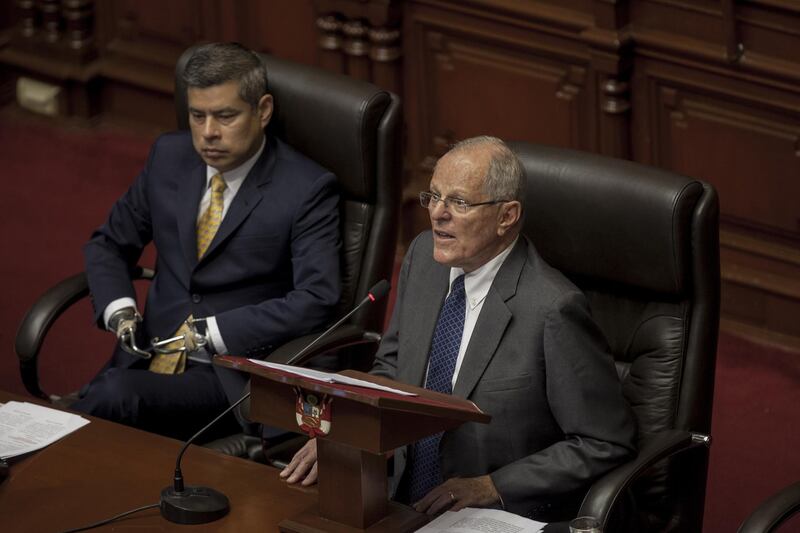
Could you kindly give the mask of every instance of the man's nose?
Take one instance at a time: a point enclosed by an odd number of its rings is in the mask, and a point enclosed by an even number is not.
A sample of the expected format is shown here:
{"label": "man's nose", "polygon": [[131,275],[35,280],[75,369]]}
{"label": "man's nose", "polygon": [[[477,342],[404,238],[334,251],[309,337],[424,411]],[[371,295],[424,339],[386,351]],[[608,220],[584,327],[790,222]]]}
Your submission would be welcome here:
{"label": "man's nose", "polygon": [[434,203],[433,199],[429,206],[429,215],[432,220],[436,220],[445,219],[450,216],[449,210],[446,208],[444,199]]}
{"label": "man's nose", "polygon": [[207,118],[204,124],[202,133],[205,138],[214,138],[219,136],[219,129],[217,121],[212,118]]}

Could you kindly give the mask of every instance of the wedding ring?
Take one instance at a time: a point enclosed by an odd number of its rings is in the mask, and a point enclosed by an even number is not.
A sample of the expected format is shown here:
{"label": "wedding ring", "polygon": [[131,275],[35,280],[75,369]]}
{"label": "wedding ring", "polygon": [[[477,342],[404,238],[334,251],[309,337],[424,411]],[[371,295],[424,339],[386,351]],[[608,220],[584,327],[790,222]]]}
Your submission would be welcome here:
{"label": "wedding ring", "polygon": [[456,500],[452,491],[448,493],[450,494],[449,495],[452,503],[455,503],[456,501]]}

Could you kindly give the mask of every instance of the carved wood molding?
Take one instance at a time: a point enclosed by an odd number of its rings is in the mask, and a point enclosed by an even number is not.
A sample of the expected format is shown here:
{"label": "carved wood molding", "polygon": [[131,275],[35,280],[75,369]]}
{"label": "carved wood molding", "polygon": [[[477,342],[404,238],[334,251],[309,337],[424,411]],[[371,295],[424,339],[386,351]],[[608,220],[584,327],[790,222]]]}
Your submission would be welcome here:
{"label": "carved wood molding", "polygon": [[800,268],[800,248],[773,242],[732,231],[723,228],[720,231],[720,243],[722,247],[733,250],[744,252],[750,255],[759,257],[786,264],[796,268]]}
{"label": "carved wood molding", "polygon": [[800,304],[800,281],[795,277],[786,276],[766,271],[730,263],[723,263],[721,269],[721,276],[722,280],[740,285],[757,289],[760,291],[765,292],[788,299],[795,300]]}
{"label": "carved wood molding", "polygon": [[775,8],[799,15],[800,15],[800,4],[798,4],[797,0],[748,0],[752,4],[770,8]]}
{"label": "carved wood molding", "polygon": [[[476,91],[481,94],[488,90],[487,81],[497,77],[515,80],[514,94],[533,92],[545,95],[555,105],[550,107],[570,124],[565,138],[553,138],[557,145],[579,146],[580,117],[584,114],[589,70],[583,65],[565,63],[555,57],[534,54],[532,50],[508,52],[502,40],[493,43],[473,41],[468,34],[443,28],[424,26],[416,38],[422,46],[425,59],[418,64],[419,74],[416,80],[418,98],[424,102],[438,102],[436,111],[425,112],[416,118],[420,131],[419,146],[421,151],[416,171],[423,175],[431,171],[436,161],[453,143],[475,133],[472,129],[455,131],[444,117],[455,112],[464,96],[455,92],[447,103],[436,100],[453,83],[467,91]],[[514,115],[522,121],[533,105],[519,107],[511,100],[500,99],[488,105],[500,116]],[[496,132],[503,124],[488,122],[482,126]],[[473,77],[473,72],[482,74]],[[537,121],[531,116],[532,124]]]}
{"label": "carved wood molding", "polygon": [[720,330],[732,335],[740,337],[752,342],[783,350],[789,350],[800,353],[800,340],[797,336],[781,333],[728,317],[723,315],[720,320]]}
{"label": "carved wood molding", "polygon": [[603,98],[601,105],[602,110],[606,113],[614,115],[619,115],[628,113],[631,107],[629,99],[629,86],[627,82],[613,77],[608,77],[601,86]]}
{"label": "carved wood molding", "polygon": [[353,0],[314,0],[314,7],[317,15],[316,26],[319,32],[320,64],[328,69],[372,82],[389,90],[399,94],[402,88],[402,77],[400,61],[402,55],[400,23],[400,2],[387,0],[367,0],[357,2]]}
{"label": "carved wood molding", "polygon": [[[560,84],[555,94],[556,97],[567,101],[572,102],[581,92],[586,82],[586,69],[575,65],[569,65],[560,77]],[[551,69],[542,68],[539,72],[543,73],[546,76],[553,72]]]}
{"label": "carved wood molding", "polygon": [[[766,237],[772,236],[800,243],[800,213],[792,208],[795,202],[779,201],[768,209],[765,205],[767,192],[795,190],[792,167],[800,169],[800,113],[796,114],[793,120],[791,115],[782,114],[780,109],[753,111],[745,101],[735,99],[725,100],[720,92],[714,100],[705,99],[702,92],[695,93],[687,89],[683,91],[673,86],[659,85],[659,101],[667,119],[659,128],[661,163],[669,168],[688,173],[712,182],[724,192],[730,179],[744,180],[739,169],[733,169],[732,177],[723,174],[712,176],[698,175],[697,169],[704,165],[688,168],[674,167],[681,162],[673,160],[674,154],[690,148],[678,146],[678,141],[670,136],[669,127],[673,126],[686,131],[680,136],[691,135],[692,127],[709,127],[718,135],[729,135],[733,139],[740,138],[742,143],[748,141],[757,142],[763,138],[762,144],[771,146],[773,151],[768,161],[755,155],[749,157],[741,156],[741,162],[769,174],[757,178],[760,185],[755,188],[749,200],[753,207],[744,214],[739,200],[740,211],[731,211],[723,199],[722,222],[728,225],[758,232]],[[778,161],[790,166],[780,171]]]}
{"label": "carved wood molding", "polygon": [[[67,61],[77,64],[86,64],[96,57],[94,29],[95,19],[94,0],[16,0],[18,18],[16,31],[12,43],[13,47],[39,55],[46,61]],[[49,70],[58,70],[56,67]]]}
{"label": "carved wood molding", "polygon": [[636,55],[670,61],[706,71],[724,73],[729,76],[745,79],[758,77],[759,83],[785,89],[797,88],[800,83],[800,62],[796,63],[753,52],[742,51],[735,69],[731,69],[725,46],[705,42],[654,30],[632,33],[636,44]]}
{"label": "carved wood molding", "polygon": [[545,3],[534,2],[527,0],[413,0],[414,4],[429,6],[467,15],[476,16],[482,19],[509,25],[534,27],[540,30],[552,32],[564,35],[576,35],[589,28],[593,27],[593,18],[591,14]]}

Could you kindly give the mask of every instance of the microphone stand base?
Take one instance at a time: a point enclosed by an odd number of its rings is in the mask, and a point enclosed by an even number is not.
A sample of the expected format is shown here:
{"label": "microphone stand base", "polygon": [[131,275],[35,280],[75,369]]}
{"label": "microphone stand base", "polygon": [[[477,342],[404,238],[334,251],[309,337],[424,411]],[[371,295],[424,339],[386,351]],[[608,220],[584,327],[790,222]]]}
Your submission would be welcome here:
{"label": "microphone stand base", "polygon": [[172,485],[163,489],[161,493],[160,510],[162,516],[172,522],[182,524],[200,524],[212,522],[225,516],[230,510],[229,500],[224,494],[208,487],[196,486],[187,486],[182,492],[177,492]]}

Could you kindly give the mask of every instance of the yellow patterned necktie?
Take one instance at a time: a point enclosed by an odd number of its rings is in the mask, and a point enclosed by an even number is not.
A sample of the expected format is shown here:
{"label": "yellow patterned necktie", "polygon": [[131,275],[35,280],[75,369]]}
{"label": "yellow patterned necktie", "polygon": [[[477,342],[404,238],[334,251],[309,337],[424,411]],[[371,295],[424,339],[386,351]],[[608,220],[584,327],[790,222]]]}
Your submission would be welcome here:
{"label": "yellow patterned necktie", "polygon": [[222,219],[224,202],[223,201],[223,195],[226,185],[222,175],[218,173],[211,178],[211,197],[209,206],[199,219],[197,225],[197,242],[198,260],[202,257],[207,250],[215,235],[221,223]]}
{"label": "yellow patterned necktie", "polygon": [[[197,245],[198,259],[202,258],[213,239],[222,221],[223,209],[223,194],[227,184],[219,173],[211,178],[211,193],[210,204],[197,222]],[[179,374],[185,370],[186,352],[174,352],[167,354],[155,354],[151,361],[149,369],[153,372],[165,374]],[[189,334],[185,321],[173,336]],[[174,348],[179,348],[180,342],[176,341]]]}

